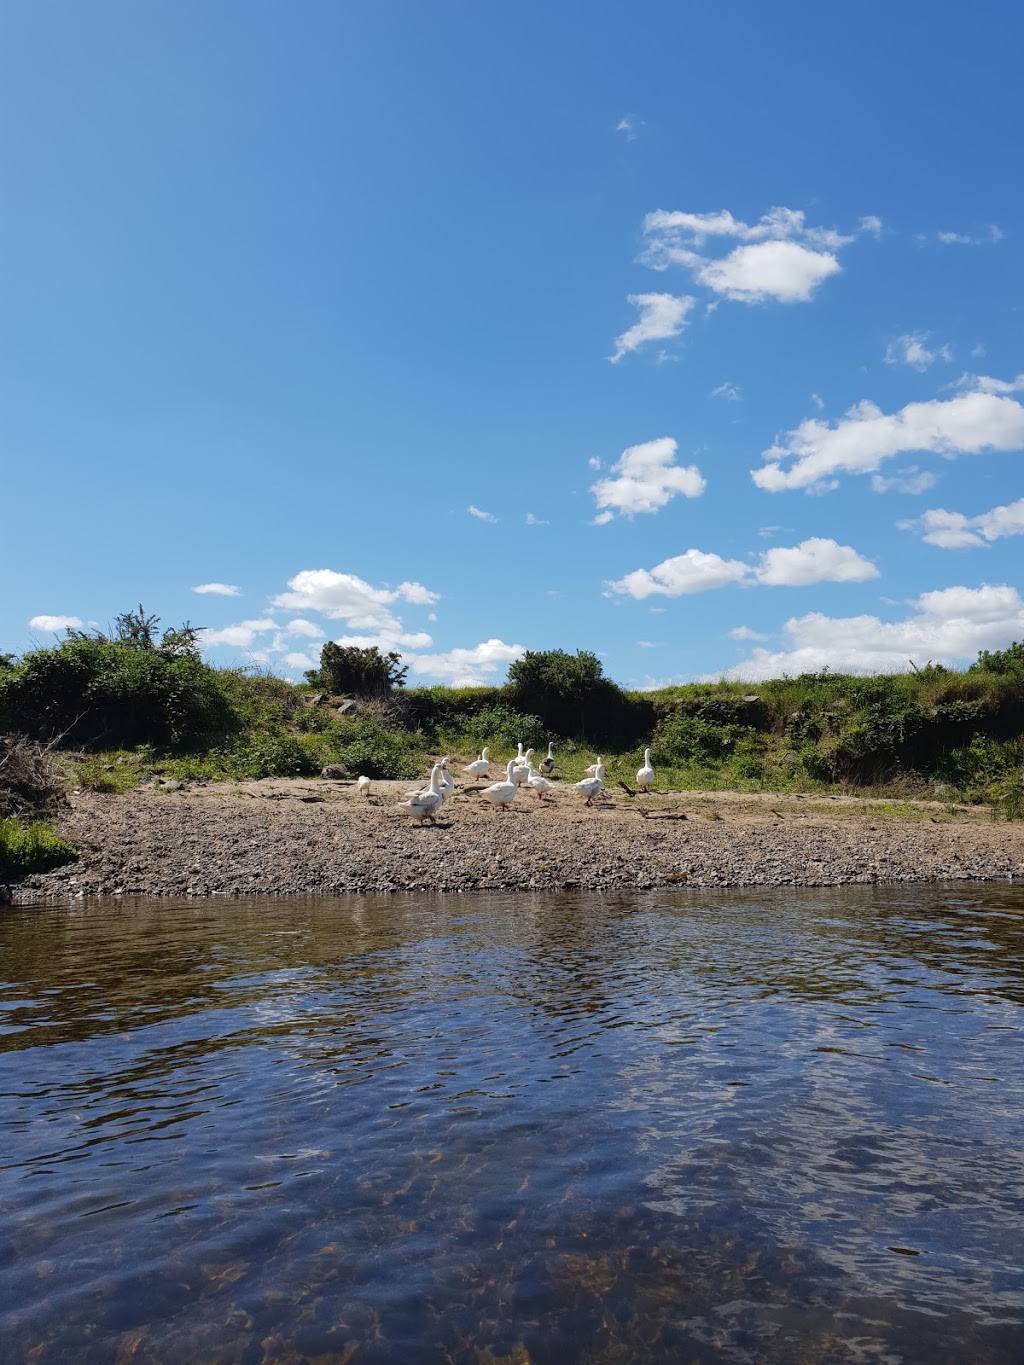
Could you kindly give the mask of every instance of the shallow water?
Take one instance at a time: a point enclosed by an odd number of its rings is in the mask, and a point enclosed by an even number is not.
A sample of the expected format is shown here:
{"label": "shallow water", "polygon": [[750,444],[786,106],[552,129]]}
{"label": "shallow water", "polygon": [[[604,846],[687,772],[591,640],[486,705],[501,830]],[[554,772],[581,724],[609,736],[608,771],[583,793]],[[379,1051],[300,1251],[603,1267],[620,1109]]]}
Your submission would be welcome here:
{"label": "shallow water", "polygon": [[471,1362],[475,1365],[625,1361],[1020,1362],[1024,1355],[1024,890],[962,886],[704,894],[84,903],[5,910],[0,923],[0,1355],[6,1360]]}

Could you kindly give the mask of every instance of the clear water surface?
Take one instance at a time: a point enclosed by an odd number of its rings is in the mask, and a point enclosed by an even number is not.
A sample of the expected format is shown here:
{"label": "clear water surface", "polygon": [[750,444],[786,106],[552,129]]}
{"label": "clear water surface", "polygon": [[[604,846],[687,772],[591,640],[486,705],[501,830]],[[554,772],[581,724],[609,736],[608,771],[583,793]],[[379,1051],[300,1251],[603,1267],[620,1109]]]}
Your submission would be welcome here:
{"label": "clear water surface", "polygon": [[129,900],[13,908],[0,921],[0,1356],[12,1361],[420,1362],[527,1365],[585,1362],[1019,1362],[1024,1359],[1024,888],[958,886],[737,893],[164,902]]}

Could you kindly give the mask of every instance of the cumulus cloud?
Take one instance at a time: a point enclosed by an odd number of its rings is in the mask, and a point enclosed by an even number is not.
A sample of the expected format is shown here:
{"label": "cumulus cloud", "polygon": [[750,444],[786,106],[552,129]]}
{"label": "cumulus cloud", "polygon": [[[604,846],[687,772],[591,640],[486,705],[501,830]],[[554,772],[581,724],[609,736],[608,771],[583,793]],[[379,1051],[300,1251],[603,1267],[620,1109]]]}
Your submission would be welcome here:
{"label": "cumulus cloud", "polygon": [[[676,265],[689,269],[696,281],[720,296],[752,304],[773,298],[782,302],[808,301],[823,281],[842,270],[835,253],[854,239],[831,229],[807,226],[804,212],[775,207],[752,226],[734,218],[729,211],[703,214],[661,210],[648,214],[643,225],[647,246],[640,260],[658,271]],[[706,243],[715,237],[742,243],[716,258],[702,253]]]}
{"label": "cumulus cloud", "polygon": [[302,652],[292,652],[285,655],[284,662],[288,668],[295,670],[302,670],[315,668],[316,664],[308,655]]}
{"label": "cumulus cloud", "polygon": [[746,626],[739,626],[727,632],[728,638],[739,641],[764,641],[770,637],[757,632]]}
{"label": "cumulus cloud", "polygon": [[635,324],[615,339],[615,353],[608,358],[614,365],[624,356],[649,341],[670,339],[680,334],[686,324],[686,318],[696,301],[690,296],[675,296],[665,293],[630,294],[627,301],[640,309],[640,318]]}
{"label": "cumulus cloud", "polygon": [[289,591],[272,598],[272,606],[288,610],[317,611],[331,619],[343,619],[352,628],[365,630],[392,629],[400,626],[389,607],[400,600],[421,606],[438,601],[438,594],[431,592],[418,582],[403,582],[396,589],[376,588],[355,575],[324,569],[302,571],[288,581]]}
{"label": "cumulus cloud", "polygon": [[219,595],[227,597],[235,597],[240,595],[240,588],[236,585],[213,582],[194,586],[192,590],[195,594],[206,595]]}
{"label": "cumulus cloud", "polygon": [[655,513],[678,494],[691,498],[700,497],[706,489],[706,482],[695,465],[684,467],[674,464],[677,448],[676,440],[664,437],[627,448],[611,469],[612,477],[602,479],[590,487],[599,508],[594,524],[604,524],[613,519],[616,513],[631,517],[638,513]]}
{"label": "cumulus cloud", "polygon": [[859,228],[860,232],[875,236],[876,238],[881,236],[883,229],[883,224],[881,219],[875,215],[862,216],[859,222]]}
{"label": "cumulus cloud", "polygon": [[792,548],[775,547],[762,554],[754,575],[758,582],[768,586],[800,586],[823,582],[860,582],[880,576],[876,566],[848,546],[842,546],[830,539],[813,537]]}
{"label": "cumulus cloud", "polygon": [[650,569],[638,569],[607,585],[613,593],[627,595],[640,600],[656,594],[672,597],[693,594],[716,589],[746,579],[750,573],[750,567],[741,561],[727,560],[716,554],[690,549],[682,554],[668,559]]}
{"label": "cumulus cloud", "polygon": [[948,549],[980,547],[1002,538],[1024,534],[1024,498],[1011,504],[999,506],[973,517],[940,509],[929,509],[919,519],[899,523],[901,529],[922,529],[924,542]]}
{"label": "cumulus cloud", "polygon": [[952,355],[948,343],[933,350],[926,345],[928,334],[919,332],[901,336],[889,343],[884,358],[886,363],[892,365],[903,364],[915,369],[919,372],[923,372],[937,360],[952,362]]}
{"label": "cumulus cloud", "polygon": [[83,624],[82,619],[72,615],[56,615],[40,614],[32,617],[28,623],[29,630],[50,633],[55,633],[70,629],[79,629]]}
{"label": "cumulus cloud", "polygon": [[469,648],[457,648],[441,653],[415,655],[406,659],[413,673],[440,678],[453,687],[480,685],[493,680],[493,676],[500,667],[506,666],[525,654],[526,647],[518,644],[505,644],[501,639],[493,638]]}
{"label": "cumulus cloud", "polygon": [[857,673],[884,673],[909,671],[911,661],[931,660],[951,667],[973,658],[982,650],[1000,649],[1024,635],[1024,602],[1013,587],[984,585],[976,589],[959,586],[927,593],[916,599],[913,612],[901,621],[885,622],[871,615],[835,619],[816,612],[788,620],[783,627],[787,648],[776,652],[756,648],[749,658],[726,672],[726,678],[751,681],[829,669]]}
{"label": "cumulus cloud", "polygon": [[314,623],[302,618],[297,618],[288,622],[282,629],[282,633],[286,636],[298,636],[313,639],[319,639],[325,637],[325,631]]}
{"label": "cumulus cloud", "polygon": [[471,504],[467,509],[468,514],[477,519],[489,523],[498,523],[498,518],[489,512],[479,509]]}
{"label": "cumulus cloud", "polygon": [[251,647],[258,636],[278,629],[278,623],[270,618],[261,618],[247,620],[218,629],[204,629],[201,639],[203,647],[229,646],[245,649]]}
{"label": "cumulus cloud", "polygon": [[717,589],[732,583],[755,583],[767,586],[803,586],[823,582],[861,582],[878,576],[877,567],[852,549],[825,538],[810,538],[793,547],[777,547],[762,553],[754,565],[691,549],[650,569],[639,569],[607,584],[612,592],[640,599],[656,594],[674,597]]}
{"label": "cumulus cloud", "polygon": [[977,390],[951,399],[910,403],[894,414],[887,414],[867,399],[855,405],[834,425],[818,419],[807,419],[781,441],[761,454],[767,465],[750,473],[755,484],[771,493],[793,488],[814,491],[834,485],[834,476],[843,473],[866,474],[875,472],[885,460],[905,453],[930,452],[949,458],[988,451],[1009,451],[1024,447],[1024,406],[1011,398]]}

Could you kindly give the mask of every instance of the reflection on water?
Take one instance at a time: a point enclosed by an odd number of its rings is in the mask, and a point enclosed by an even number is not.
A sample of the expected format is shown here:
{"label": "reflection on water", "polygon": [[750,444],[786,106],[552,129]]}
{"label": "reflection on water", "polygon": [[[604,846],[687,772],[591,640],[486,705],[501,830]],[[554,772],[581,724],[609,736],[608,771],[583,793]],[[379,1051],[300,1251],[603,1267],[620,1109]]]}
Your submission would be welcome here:
{"label": "reflection on water", "polygon": [[8,910],[0,923],[0,1351],[15,1360],[471,1362],[475,1365],[616,1361],[1016,1362],[1024,1358],[1024,892],[1015,886],[750,893],[174,903],[138,901]]}

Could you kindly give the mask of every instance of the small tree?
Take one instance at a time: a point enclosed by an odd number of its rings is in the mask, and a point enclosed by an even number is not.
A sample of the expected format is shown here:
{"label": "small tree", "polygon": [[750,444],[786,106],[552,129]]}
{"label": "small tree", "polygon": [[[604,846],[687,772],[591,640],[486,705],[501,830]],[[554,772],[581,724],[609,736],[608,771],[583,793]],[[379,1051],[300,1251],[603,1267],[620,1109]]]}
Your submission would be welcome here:
{"label": "small tree", "polygon": [[1016,675],[1024,678],[1024,642],[1013,642],[1006,649],[997,651],[981,651],[975,664],[971,665],[970,671],[977,670],[999,675]]}
{"label": "small tree", "polygon": [[510,665],[507,688],[518,710],[540,716],[547,726],[564,735],[584,734],[593,716],[594,703],[605,698],[611,684],[604,678],[602,665],[596,655],[588,651],[578,651],[575,655],[559,650],[529,651]]}
{"label": "small tree", "polygon": [[362,699],[383,698],[388,696],[394,687],[404,687],[409,667],[401,665],[401,657],[396,651],[383,655],[377,647],[361,648],[353,646],[340,646],[333,642],[327,642],[322,648],[319,670],[307,673],[307,679],[315,685],[326,687],[337,693],[350,693]]}

